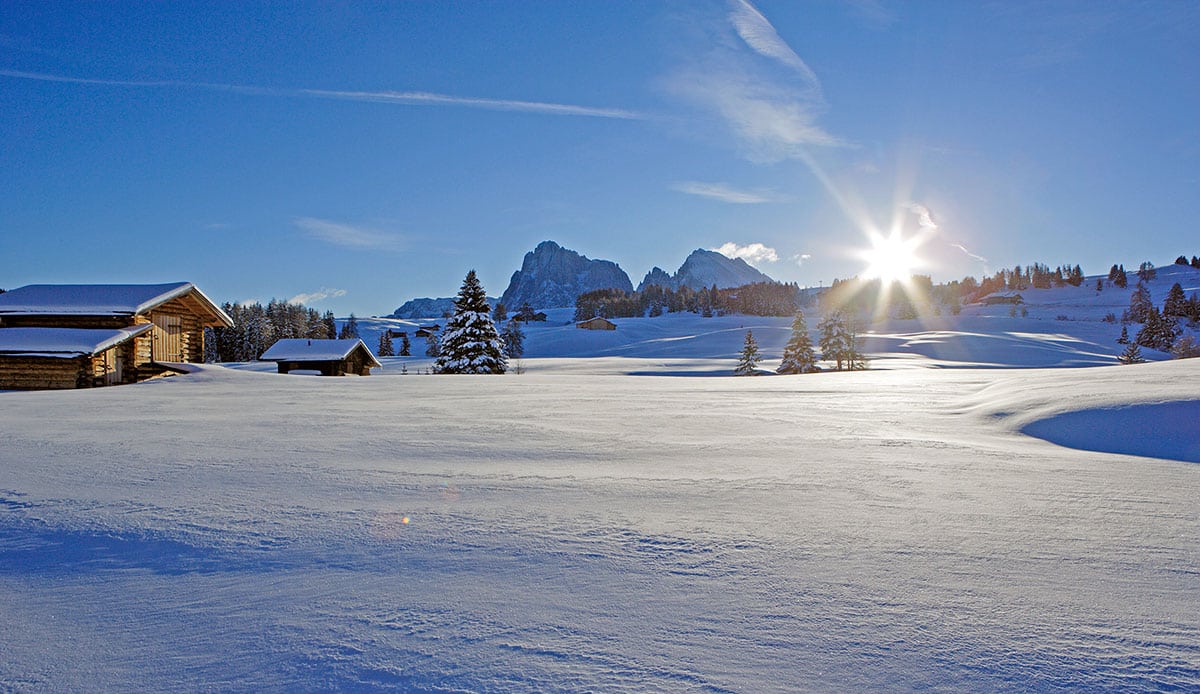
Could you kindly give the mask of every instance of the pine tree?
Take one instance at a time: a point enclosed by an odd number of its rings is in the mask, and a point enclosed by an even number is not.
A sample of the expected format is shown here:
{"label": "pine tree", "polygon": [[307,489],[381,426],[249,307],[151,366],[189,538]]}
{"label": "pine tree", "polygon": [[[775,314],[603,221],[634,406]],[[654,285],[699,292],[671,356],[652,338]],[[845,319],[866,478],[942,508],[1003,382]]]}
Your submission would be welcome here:
{"label": "pine tree", "polygon": [[1157,308],[1152,307],[1147,315],[1144,326],[1138,331],[1133,343],[1152,349],[1165,352],[1170,350],[1181,331],[1173,319],[1169,318],[1164,318]]}
{"label": "pine tree", "polygon": [[846,315],[840,309],[826,315],[818,327],[821,332],[819,343],[823,359],[835,362],[837,371],[867,369],[866,359],[859,349],[858,338]]}
{"label": "pine tree", "polygon": [[338,334],[338,339],[359,339],[359,335],[356,316],[352,312]]}
{"label": "pine tree", "polygon": [[1116,341],[1119,344],[1129,344],[1130,342],[1127,327],[1123,325],[1120,336]]}
{"label": "pine tree", "polygon": [[504,303],[497,302],[493,310],[492,316],[494,323],[501,323],[507,320],[507,308]]}
{"label": "pine tree", "polygon": [[1127,288],[1128,279],[1127,274],[1122,264],[1117,266],[1117,270],[1113,278],[1113,284],[1119,288]]}
{"label": "pine tree", "polygon": [[1154,307],[1152,302],[1150,293],[1145,284],[1139,282],[1130,298],[1130,307],[1125,315],[1127,320],[1140,323],[1145,323],[1149,314]]}
{"label": "pine tree", "polygon": [[385,329],[380,335],[377,353],[377,357],[388,357],[395,356],[392,340],[389,331]]}
{"label": "pine tree", "polygon": [[1118,356],[1118,361],[1123,364],[1136,364],[1146,362],[1142,356],[1139,348],[1136,342],[1131,342],[1122,354]]}
{"label": "pine tree", "polygon": [[524,334],[518,321],[514,320],[509,320],[500,336],[503,344],[503,351],[505,356],[510,359],[518,359],[522,357],[524,352]]}
{"label": "pine tree", "polygon": [[399,352],[399,356],[411,356],[411,342],[406,331],[401,334],[401,343]]}
{"label": "pine tree", "polygon": [[325,338],[330,339],[334,339],[338,334],[336,320],[332,311],[326,311],[321,320],[325,327]]}
{"label": "pine tree", "polygon": [[439,334],[432,331],[426,339],[426,344],[425,355],[431,357],[438,357],[441,355],[440,342],[440,338]]}
{"label": "pine tree", "polygon": [[485,292],[476,276],[475,270],[470,270],[454,303],[455,313],[449,320],[441,339],[441,353],[436,362],[436,369],[439,373],[462,374],[503,374],[507,367],[507,361],[502,351],[502,343],[491,317]]}
{"label": "pine tree", "polygon": [[1180,283],[1176,282],[1170,289],[1163,303],[1162,312],[1164,316],[1185,317],[1188,315],[1187,299]]}
{"label": "pine tree", "polygon": [[734,376],[750,376],[757,375],[756,366],[761,357],[760,356],[757,344],[752,334],[752,331],[748,330],[745,337],[744,344],[740,359],[734,371]]}
{"label": "pine tree", "polygon": [[784,349],[782,360],[777,372],[783,374],[802,374],[811,373],[821,370],[816,365],[816,357],[803,312],[797,312],[792,325],[792,331],[790,339]]}

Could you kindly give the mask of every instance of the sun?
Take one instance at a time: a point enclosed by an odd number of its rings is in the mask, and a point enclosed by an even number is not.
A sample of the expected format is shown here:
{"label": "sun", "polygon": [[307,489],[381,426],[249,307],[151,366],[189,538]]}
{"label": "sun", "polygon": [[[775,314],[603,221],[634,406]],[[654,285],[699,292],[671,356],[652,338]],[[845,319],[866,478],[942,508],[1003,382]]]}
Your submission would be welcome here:
{"label": "sun", "polygon": [[886,285],[895,282],[903,283],[909,281],[915,270],[924,264],[916,254],[916,249],[921,240],[916,236],[904,239],[898,230],[894,230],[887,236],[876,233],[870,233],[871,248],[861,252],[861,257],[869,264],[863,274],[866,279],[877,279]]}

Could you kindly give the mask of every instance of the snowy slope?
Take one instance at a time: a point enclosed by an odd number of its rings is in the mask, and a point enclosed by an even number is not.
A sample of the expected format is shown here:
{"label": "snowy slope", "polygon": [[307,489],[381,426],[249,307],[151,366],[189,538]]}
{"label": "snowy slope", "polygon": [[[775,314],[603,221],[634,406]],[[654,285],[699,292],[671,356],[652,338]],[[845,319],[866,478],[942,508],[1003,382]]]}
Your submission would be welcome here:
{"label": "snowy slope", "polygon": [[1183,431],[1178,449],[1146,446],[1156,457],[1081,451],[1045,441],[1087,427],[1093,441],[1115,440],[1120,408],[1156,406],[1155,416],[1195,412],[1200,359],[1086,370],[908,369],[753,379],[630,378],[551,373],[496,377],[303,378],[202,367],[195,374],[130,386],[71,392],[0,393],[0,690],[141,690],[668,691],[921,690],[943,691],[1200,689],[1200,466],[1171,459],[1200,438],[1200,428]]}

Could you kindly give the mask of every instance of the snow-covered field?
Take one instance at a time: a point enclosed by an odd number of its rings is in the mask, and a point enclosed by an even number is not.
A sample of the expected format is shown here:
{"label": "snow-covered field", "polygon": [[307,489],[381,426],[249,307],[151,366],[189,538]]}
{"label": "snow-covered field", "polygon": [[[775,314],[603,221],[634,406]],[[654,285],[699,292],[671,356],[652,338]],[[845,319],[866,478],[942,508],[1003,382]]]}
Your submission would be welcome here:
{"label": "snow-covered field", "polygon": [[1086,369],[1003,369],[986,367],[1113,363],[1115,326],[1095,320],[1058,320],[1035,305],[1025,321],[970,308],[955,322],[924,333],[915,323],[876,326],[872,371],[768,378],[672,378],[676,374],[728,373],[747,326],[777,355],[788,323],[777,319],[672,317],[598,334],[552,324],[531,329],[525,374],[499,377],[418,376],[421,360],[385,360],[384,378],[281,377],[260,366],[199,368],[194,374],[129,386],[70,392],[0,393],[0,690],[39,691],[399,689],[409,691],[659,691],[1200,689],[1200,359]]}

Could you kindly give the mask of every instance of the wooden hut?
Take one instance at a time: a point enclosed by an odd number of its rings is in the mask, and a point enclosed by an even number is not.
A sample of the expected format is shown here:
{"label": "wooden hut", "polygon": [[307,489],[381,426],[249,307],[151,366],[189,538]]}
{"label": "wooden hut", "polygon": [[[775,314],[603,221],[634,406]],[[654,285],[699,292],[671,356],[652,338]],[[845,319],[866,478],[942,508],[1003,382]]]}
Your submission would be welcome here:
{"label": "wooden hut", "polygon": [[325,376],[357,375],[368,376],[371,368],[383,366],[360,339],[348,339],[328,340],[296,338],[279,340],[261,356],[260,360],[277,362],[278,373],[286,374],[293,370],[316,371]]}
{"label": "wooden hut", "polygon": [[588,320],[576,323],[576,327],[580,329],[595,330],[616,330],[617,326],[613,323],[605,318],[601,317],[595,317]]}
{"label": "wooden hut", "polygon": [[0,389],[63,389],[132,383],[180,370],[177,364],[204,361],[204,327],[231,327],[233,321],[192,283],[181,283],[148,285],[28,285],[0,295]]}

